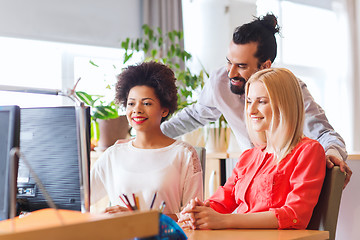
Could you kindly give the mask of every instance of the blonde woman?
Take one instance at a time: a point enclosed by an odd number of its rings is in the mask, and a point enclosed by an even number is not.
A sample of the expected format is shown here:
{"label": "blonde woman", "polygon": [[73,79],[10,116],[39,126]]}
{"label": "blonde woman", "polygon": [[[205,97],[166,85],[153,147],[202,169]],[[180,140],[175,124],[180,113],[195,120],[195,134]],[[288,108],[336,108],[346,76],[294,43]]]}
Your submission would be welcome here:
{"label": "blonde woman", "polygon": [[186,227],[190,227],[194,229],[252,228],[306,229],[320,193],[325,175],[326,164],[324,149],[318,142],[303,136],[304,106],[301,89],[295,76],[287,69],[273,68],[259,71],[252,76],[245,85],[245,110],[246,122],[249,135],[255,147],[246,151],[241,155],[232,175],[223,186],[218,189],[215,194],[203,203],[197,199],[191,200],[181,213],[180,222],[184,222]]}

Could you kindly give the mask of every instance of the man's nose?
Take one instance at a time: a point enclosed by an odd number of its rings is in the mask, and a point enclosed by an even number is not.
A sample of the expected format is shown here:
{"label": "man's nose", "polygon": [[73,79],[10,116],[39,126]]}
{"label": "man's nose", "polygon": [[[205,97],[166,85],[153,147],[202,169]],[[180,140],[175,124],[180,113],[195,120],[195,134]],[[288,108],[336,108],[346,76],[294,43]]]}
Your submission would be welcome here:
{"label": "man's nose", "polygon": [[231,65],[228,70],[228,76],[230,79],[235,77],[239,77],[239,74],[237,70],[237,67],[233,65]]}

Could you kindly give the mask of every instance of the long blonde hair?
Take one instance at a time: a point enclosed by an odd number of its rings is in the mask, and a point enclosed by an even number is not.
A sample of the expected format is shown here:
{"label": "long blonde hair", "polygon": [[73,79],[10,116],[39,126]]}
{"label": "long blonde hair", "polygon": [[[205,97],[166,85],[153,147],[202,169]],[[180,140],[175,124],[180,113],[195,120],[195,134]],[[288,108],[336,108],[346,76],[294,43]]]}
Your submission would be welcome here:
{"label": "long blonde hair", "polygon": [[277,162],[280,162],[292,149],[299,142],[303,135],[303,128],[305,112],[304,111],[304,105],[302,93],[300,85],[297,79],[291,71],[283,68],[271,68],[257,71],[247,82],[245,88],[245,95],[247,99],[249,87],[253,82],[258,81],[263,83],[268,93],[272,110],[273,113],[268,136],[265,135],[265,132],[257,132],[253,129],[251,120],[247,112],[248,104],[246,100],[245,104],[245,112],[247,129],[251,140],[255,146],[259,147],[263,146],[267,146],[274,150]]}

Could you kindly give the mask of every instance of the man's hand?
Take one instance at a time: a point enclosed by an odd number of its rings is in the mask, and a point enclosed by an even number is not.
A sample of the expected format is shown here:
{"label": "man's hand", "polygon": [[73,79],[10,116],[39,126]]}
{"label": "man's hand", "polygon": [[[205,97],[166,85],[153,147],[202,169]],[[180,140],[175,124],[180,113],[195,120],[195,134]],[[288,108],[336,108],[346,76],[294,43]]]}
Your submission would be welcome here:
{"label": "man's hand", "polygon": [[340,167],[340,170],[346,174],[346,177],[343,188],[345,188],[349,182],[352,174],[352,172],[350,168],[345,161],[341,160],[336,157],[331,155],[327,155],[326,158],[326,163],[328,168],[331,168],[335,165]]}

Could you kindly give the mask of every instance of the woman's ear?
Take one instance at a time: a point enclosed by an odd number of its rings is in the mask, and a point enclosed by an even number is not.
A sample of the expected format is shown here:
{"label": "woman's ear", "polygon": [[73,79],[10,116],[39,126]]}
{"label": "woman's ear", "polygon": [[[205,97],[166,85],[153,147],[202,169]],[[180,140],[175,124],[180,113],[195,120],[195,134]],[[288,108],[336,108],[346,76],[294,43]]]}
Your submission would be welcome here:
{"label": "woman's ear", "polygon": [[169,113],[169,109],[167,108],[163,108],[162,117],[166,117]]}
{"label": "woman's ear", "polygon": [[267,60],[263,63],[261,65],[260,70],[265,69],[267,69],[271,67],[272,63],[269,59]]}

